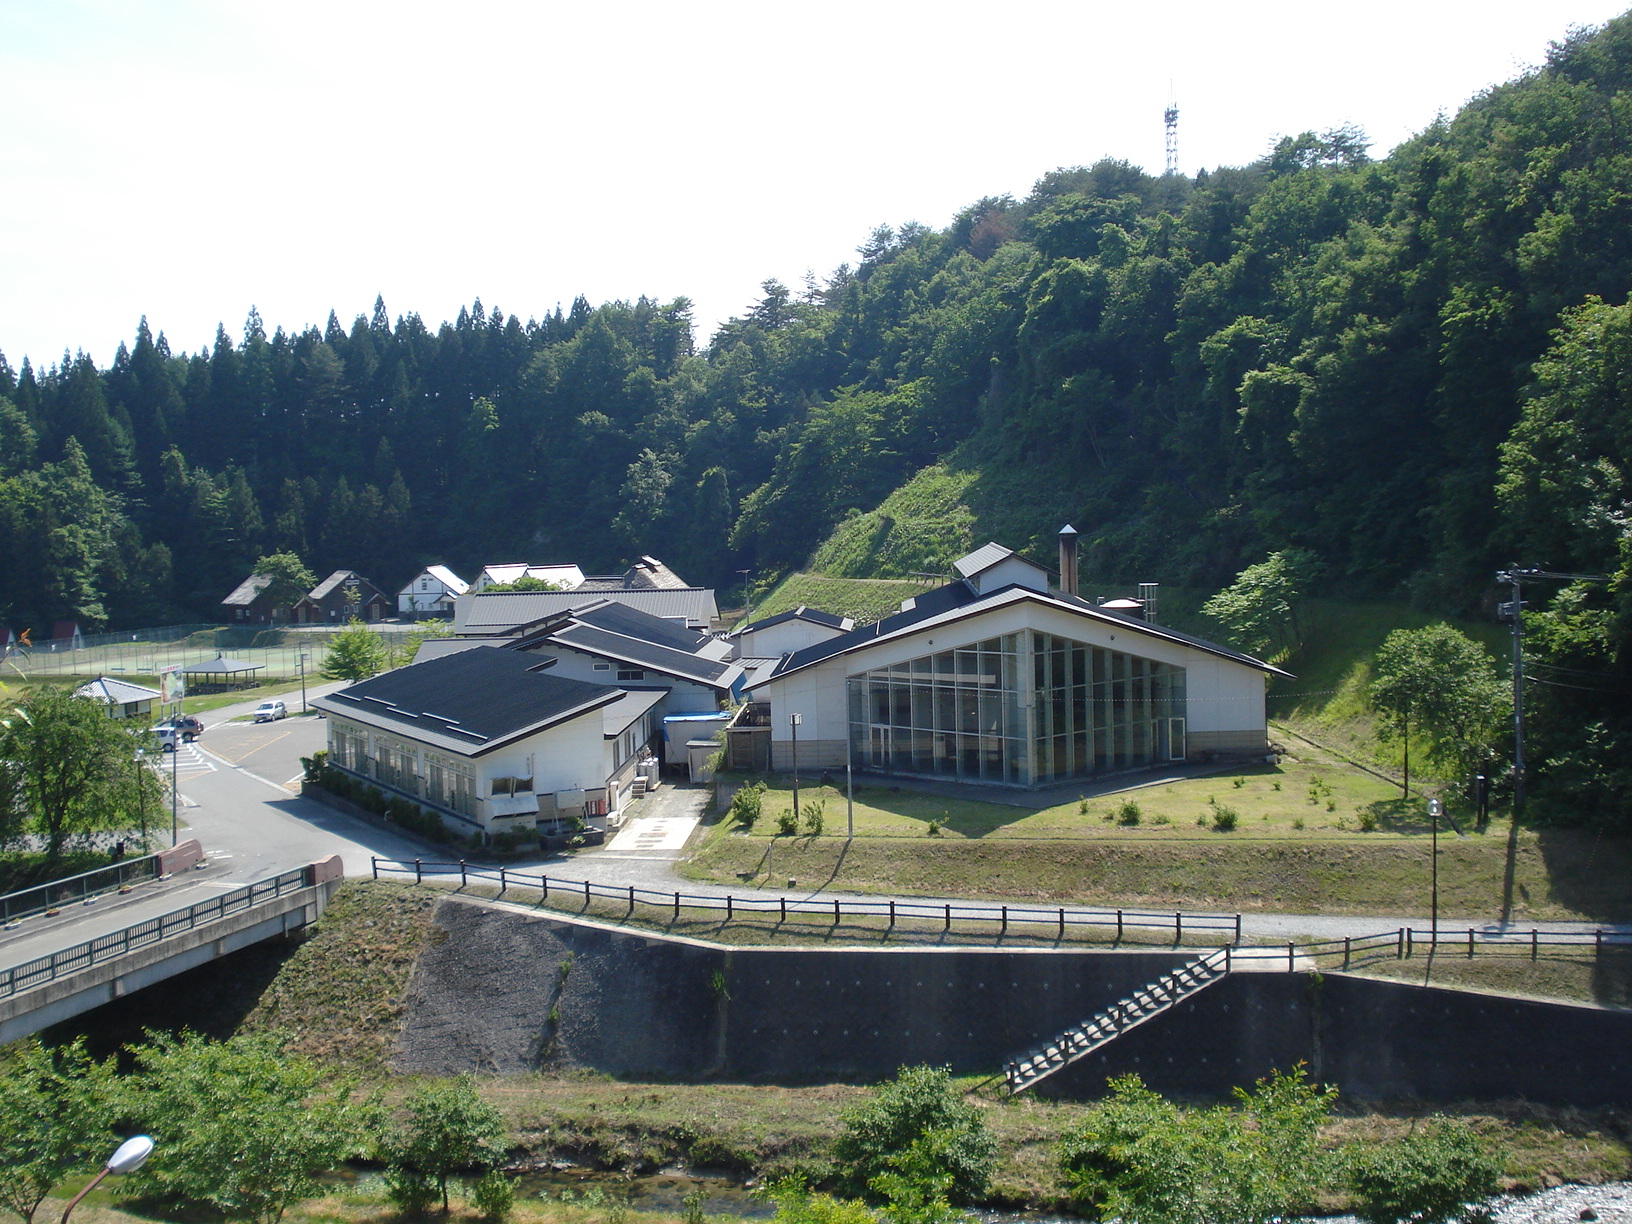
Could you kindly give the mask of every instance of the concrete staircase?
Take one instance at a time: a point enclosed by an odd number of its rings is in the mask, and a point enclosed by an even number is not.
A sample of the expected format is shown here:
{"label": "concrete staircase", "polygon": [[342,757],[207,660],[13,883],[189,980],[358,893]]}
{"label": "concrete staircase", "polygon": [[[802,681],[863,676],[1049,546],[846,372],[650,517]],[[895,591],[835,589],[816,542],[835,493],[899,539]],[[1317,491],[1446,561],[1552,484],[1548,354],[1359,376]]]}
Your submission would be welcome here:
{"label": "concrete staircase", "polygon": [[1231,949],[1226,946],[1173,970],[1089,1020],[1065,1030],[1045,1044],[1005,1064],[1004,1073],[1009,1094],[1016,1095],[1109,1042],[1226,976],[1231,971]]}

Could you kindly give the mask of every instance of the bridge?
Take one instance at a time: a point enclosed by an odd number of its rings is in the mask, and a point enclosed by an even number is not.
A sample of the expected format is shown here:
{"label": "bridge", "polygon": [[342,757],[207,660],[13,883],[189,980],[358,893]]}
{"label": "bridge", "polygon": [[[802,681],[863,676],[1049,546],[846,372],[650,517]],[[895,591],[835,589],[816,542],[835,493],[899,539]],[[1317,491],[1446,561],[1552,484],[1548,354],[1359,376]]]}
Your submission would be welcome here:
{"label": "bridge", "polygon": [[[317,920],[344,875],[339,855],[233,887],[187,905],[175,905],[179,895],[163,894],[138,907],[147,915],[110,926],[105,918],[93,936],[86,922],[66,922],[0,949],[0,1045],[9,1042],[263,940],[288,934]],[[203,863],[198,844],[193,841],[157,857],[158,878],[167,878],[175,869]],[[79,906],[94,904],[99,895],[87,892],[81,899],[63,883],[56,886],[51,908],[32,911],[27,917],[60,917],[65,895],[77,898]],[[132,891],[123,880],[111,897]],[[8,910],[8,930],[21,924]],[[54,946],[42,952],[41,941]]]}

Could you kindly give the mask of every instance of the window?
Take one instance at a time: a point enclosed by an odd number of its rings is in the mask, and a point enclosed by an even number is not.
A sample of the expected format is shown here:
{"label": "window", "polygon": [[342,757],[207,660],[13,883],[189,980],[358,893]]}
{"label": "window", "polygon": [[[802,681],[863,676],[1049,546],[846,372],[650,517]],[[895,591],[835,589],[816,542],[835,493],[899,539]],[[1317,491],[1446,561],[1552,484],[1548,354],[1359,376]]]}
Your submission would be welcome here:
{"label": "window", "polygon": [[592,665],[593,670],[599,672],[611,670],[611,664],[603,662],[599,662]]}
{"label": "window", "polygon": [[617,673],[617,680],[621,682],[634,681],[642,681],[646,678],[643,670],[635,669],[619,669]]}

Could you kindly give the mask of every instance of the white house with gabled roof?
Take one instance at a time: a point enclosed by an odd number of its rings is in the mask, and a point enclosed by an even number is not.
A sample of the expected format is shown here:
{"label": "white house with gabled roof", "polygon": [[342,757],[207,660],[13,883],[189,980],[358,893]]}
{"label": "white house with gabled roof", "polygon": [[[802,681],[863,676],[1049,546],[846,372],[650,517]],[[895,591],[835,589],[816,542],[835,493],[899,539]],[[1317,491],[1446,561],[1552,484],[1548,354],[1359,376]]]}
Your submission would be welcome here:
{"label": "white house with gabled roof", "polygon": [[399,616],[408,617],[452,617],[455,599],[469,590],[469,585],[446,566],[432,565],[426,567],[399,592],[397,599]]}

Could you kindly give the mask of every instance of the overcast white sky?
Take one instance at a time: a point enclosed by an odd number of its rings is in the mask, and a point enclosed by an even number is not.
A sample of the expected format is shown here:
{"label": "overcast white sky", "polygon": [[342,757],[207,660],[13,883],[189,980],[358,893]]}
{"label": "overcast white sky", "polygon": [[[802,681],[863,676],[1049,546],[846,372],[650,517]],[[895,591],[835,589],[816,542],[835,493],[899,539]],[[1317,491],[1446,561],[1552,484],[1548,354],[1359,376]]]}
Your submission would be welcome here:
{"label": "overcast white sky", "polygon": [[1614,16],[1628,0],[1379,0],[1368,4],[1195,0],[1155,4],[846,0],[793,4],[715,0],[616,3],[294,0],[0,0],[0,349],[16,369],[26,354],[43,368],[82,348],[104,367],[144,313],[178,353],[208,346],[219,320],[236,340],[252,304],[272,329],[322,325],[332,307],[347,325],[382,293],[392,317],[416,310],[432,328],[475,299],[526,319],[586,298],[692,297],[702,342],[718,322],[747,308],[771,275],[797,287],[807,267],[822,275],[848,259],[877,223],[940,225],[981,195],[1022,194],[1047,170],[1117,156],[1159,172],[1164,160],[1162,113],[1171,93],[1178,105],[1181,170],[1250,162],[1282,134],[1360,123],[1378,156],[1471,96],[1543,60],[1548,41]]}

